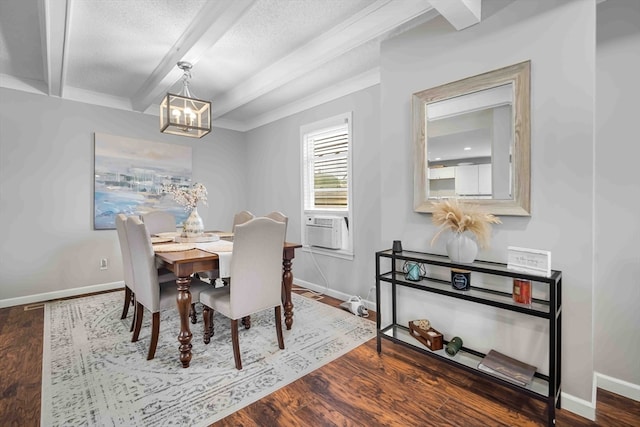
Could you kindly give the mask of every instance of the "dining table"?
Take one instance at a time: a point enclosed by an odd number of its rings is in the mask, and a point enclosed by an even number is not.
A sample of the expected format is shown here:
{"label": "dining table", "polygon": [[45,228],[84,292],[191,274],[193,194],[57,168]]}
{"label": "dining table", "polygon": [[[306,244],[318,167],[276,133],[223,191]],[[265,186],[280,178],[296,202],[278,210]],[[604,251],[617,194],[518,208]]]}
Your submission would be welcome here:
{"label": "dining table", "polygon": [[[191,277],[195,273],[219,269],[219,258],[218,254],[195,248],[181,251],[164,252],[156,251],[155,255],[158,267],[163,267],[173,272],[176,277],[176,282],[178,293],[176,301],[180,319],[180,331],[178,335],[180,358],[183,368],[189,367],[192,356],[191,350],[192,346],[191,342],[192,338],[189,322],[189,313],[192,300],[190,290]],[[303,247],[299,243],[284,242],[282,261],[283,268],[282,277],[282,300],[284,311],[284,321],[287,330],[291,329],[293,324],[293,305],[291,294],[293,281],[292,262],[295,256],[295,249]]]}

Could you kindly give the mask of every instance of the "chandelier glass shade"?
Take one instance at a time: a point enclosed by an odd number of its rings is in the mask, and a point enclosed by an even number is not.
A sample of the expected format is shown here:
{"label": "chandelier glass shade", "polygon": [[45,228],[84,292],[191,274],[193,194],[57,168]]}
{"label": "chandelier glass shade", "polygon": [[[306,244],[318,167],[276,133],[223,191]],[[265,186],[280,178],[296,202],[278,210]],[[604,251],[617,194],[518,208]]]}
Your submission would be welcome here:
{"label": "chandelier glass shade", "polygon": [[193,66],[187,62],[178,62],[178,67],[184,71],[183,79],[183,88],[180,94],[167,93],[160,105],[160,128],[161,132],[176,135],[200,138],[207,134],[211,131],[211,102],[198,99],[192,96],[189,90],[189,81],[191,77],[190,70]]}

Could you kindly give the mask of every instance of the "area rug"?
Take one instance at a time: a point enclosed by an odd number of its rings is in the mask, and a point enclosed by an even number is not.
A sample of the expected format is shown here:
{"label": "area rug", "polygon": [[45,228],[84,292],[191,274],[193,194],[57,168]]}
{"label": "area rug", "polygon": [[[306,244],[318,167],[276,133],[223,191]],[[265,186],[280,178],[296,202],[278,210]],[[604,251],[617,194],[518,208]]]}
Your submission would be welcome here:
{"label": "area rug", "polygon": [[130,319],[120,320],[124,292],[114,292],[83,298],[46,303],[45,308],[41,426],[158,426],[167,425],[206,426],[269,394],[359,346],[375,336],[375,323],[294,293],[294,323],[291,330],[284,329],[285,350],[278,349],[273,309],[252,316],[250,330],[240,329],[240,344],[243,366],[241,372],[235,369],[231,344],[230,321],[220,315],[215,316],[215,334],[209,345],[203,344],[202,307],[198,304],[198,324],[191,326],[193,337],[192,360],[189,368],[183,369],[180,364],[177,337],[179,322],[177,310],[164,311],[161,316],[160,336],[155,358],[150,361],[146,360],[150,337],[150,316],[147,311],[138,343],[131,343]]}

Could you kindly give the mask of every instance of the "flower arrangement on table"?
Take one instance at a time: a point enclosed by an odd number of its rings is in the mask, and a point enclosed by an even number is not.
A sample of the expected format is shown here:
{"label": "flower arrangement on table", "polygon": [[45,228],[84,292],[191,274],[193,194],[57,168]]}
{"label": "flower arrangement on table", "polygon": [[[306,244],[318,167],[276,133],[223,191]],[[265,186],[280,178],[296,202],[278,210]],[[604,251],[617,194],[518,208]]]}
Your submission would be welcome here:
{"label": "flower arrangement on table", "polygon": [[484,212],[479,205],[465,202],[461,202],[457,199],[454,198],[450,199],[445,199],[434,204],[434,207],[432,220],[434,224],[440,227],[440,229],[433,238],[431,244],[433,245],[443,231],[448,230],[458,234],[461,234],[467,231],[474,235],[480,247],[487,247],[489,243],[491,230],[491,224],[501,224],[500,219],[494,215]]}
{"label": "flower arrangement on table", "polygon": [[186,211],[190,211],[190,216],[183,222],[183,231],[181,237],[192,238],[199,237],[204,235],[204,227],[203,222],[197,211],[197,205],[199,201],[206,205],[207,199],[207,191],[205,186],[200,183],[195,183],[191,188],[182,188],[172,184],[163,184],[161,190],[172,195],[174,200],[179,204],[183,206]]}
{"label": "flower arrangement on table", "polygon": [[183,188],[173,184],[162,184],[161,191],[172,195],[173,199],[187,211],[191,211],[196,208],[198,202],[202,202],[206,207],[207,203],[207,189],[202,183],[194,183],[192,187],[188,188]]}
{"label": "flower arrangement on table", "polygon": [[[440,228],[433,238],[431,244],[433,245],[443,231],[448,230],[454,234],[447,243],[446,248],[448,256],[452,261],[460,263],[470,263],[474,261],[478,251],[478,246],[483,247],[488,246],[490,238],[491,224],[497,224],[501,223],[499,218],[483,211],[479,205],[461,202],[456,199],[446,199],[434,204],[432,222]],[[463,233],[469,232],[475,236],[475,241]]]}

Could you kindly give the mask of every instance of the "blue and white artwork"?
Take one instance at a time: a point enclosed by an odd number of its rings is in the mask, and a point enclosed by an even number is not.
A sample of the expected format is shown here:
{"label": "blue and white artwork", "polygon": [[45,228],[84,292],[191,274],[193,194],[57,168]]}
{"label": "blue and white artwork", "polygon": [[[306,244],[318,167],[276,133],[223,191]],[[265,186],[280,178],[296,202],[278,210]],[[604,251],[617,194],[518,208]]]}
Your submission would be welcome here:
{"label": "blue and white artwork", "polygon": [[161,185],[169,183],[187,187],[191,185],[192,167],[192,151],[191,147],[142,140],[138,139],[95,133],[95,173],[94,196],[94,229],[115,229],[115,216],[120,213],[127,215],[140,215],[157,210],[168,211],[176,217],[177,224],[181,225],[190,213],[176,203],[170,194],[161,192]]}

